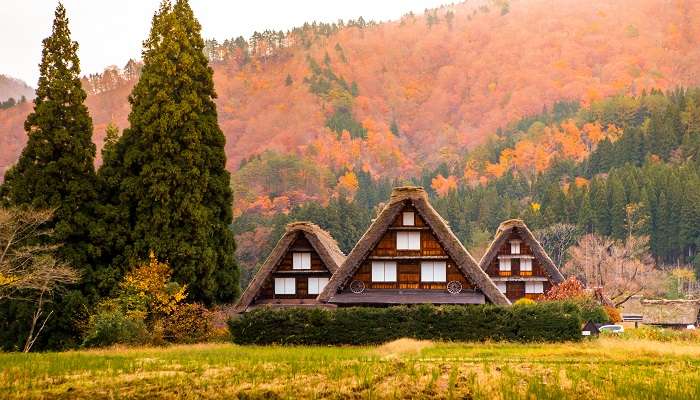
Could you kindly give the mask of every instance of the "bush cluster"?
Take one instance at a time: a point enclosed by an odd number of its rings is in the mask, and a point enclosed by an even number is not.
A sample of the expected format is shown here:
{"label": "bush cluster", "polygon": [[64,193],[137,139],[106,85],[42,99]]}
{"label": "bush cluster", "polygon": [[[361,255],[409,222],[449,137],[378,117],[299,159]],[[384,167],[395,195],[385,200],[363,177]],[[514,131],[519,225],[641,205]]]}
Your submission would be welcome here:
{"label": "bush cluster", "polygon": [[182,302],[186,297],[186,287],[170,280],[172,272],[169,265],[159,262],[152,253],[149,262],[139,266],[125,276],[119,287],[116,297],[103,300],[97,305],[95,313],[89,318],[83,344],[86,347],[97,347],[118,344],[136,345],[140,344],[193,343],[206,340],[211,336],[212,326],[208,310],[200,304]]}
{"label": "bush cluster", "polygon": [[551,341],[581,340],[582,310],[575,302],[564,301],[511,306],[482,305],[466,306],[436,306],[428,305],[381,308],[352,307],[333,310],[321,309],[281,309],[261,308],[229,320],[229,329],[234,342],[240,344],[351,345],[376,344],[402,338],[454,341]]}

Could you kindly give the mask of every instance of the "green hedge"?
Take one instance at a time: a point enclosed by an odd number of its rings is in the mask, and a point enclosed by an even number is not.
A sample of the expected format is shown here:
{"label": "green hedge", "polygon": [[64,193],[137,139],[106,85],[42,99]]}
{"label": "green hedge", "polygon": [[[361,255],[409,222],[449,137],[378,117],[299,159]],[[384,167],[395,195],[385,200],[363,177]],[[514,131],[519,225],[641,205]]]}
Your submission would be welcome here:
{"label": "green hedge", "polygon": [[433,306],[429,305],[376,308],[352,307],[333,310],[319,309],[258,309],[229,320],[228,325],[234,342],[240,344],[289,344],[356,345],[381,343],[405,337],[419,339],[454,341],[482,341],[487,340],[506,341],[564,341],[581,339],[582,309],[573,302],[547,302],[531,305],[509,306],[481,305],[465,306]]}

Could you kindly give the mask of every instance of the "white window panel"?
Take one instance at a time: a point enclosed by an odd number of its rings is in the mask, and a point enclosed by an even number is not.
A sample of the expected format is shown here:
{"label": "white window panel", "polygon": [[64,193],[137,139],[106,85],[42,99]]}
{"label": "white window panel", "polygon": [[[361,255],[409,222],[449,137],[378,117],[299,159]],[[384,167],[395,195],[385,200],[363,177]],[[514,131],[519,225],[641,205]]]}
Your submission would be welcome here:
{"label": "white window panel", "polygon": [[432,282],[433,280],[433,263],[431,262],[422,262],[421,265],[421,281],[424,282]]}
{"label": "white window panel", "polygon": [[329,279],[326,277],[310,277],[308,280],[308,294],[317,294],[321,293],[328,282]]}
{"label": "white window panel", "polygon": [[511,260],[509,259],[499,259],[499,270],[502,271],[511,271]]}
{"label": "white window panel", "polygon": [[520,270],[523,271],[532,271],[532,259],[521,259],[520,262]]}
{"label": "white window panel", "polygon": [[421,263],[421,282],[446,282],[446,262],[439,262],[425,261]]}
{"label": "white window panel", "polygon": [[275,278],[274,285],[275,283],[275,294],[284,295],[291,295],[295,294],[296,290],[296,278]]}
{"label": "white window panel", "polygon": [[396,262],[385,262],[384,268],[385,274],[385,281],[390,282],[396,282],[397,280],[397,266]]}
{"label": "white window panel", "polygon": [[311,269],[311,254],[307,252],[294,252],[293,255],[293,269],[298,270],[307,270]]}
{"label": "white window panel", "polygon": [[396,275],[397,277],[396,268],[396,262],[392,262],[374,261],[372,264],[372,282],[396,282]]}
{"label": "white window panel", "polygon": [[415,213],[413,212],[403,212],[403,216],[402,221],[404,226],[414,226],[415,224]]}
{"label": "white window panel", "polygon": [[542,294],[543,292],[543,282],[525,282],[525,293],[528,294]]}
{"label": "white window panel", "polygon": [[420,250],[420,232],[397,232],[397,250]]}
{"label": "white window panel", "polygon": [[522,243],[518,240],[514,240],[510,242],[511,248],[511,254],[520,254],[520,243]]}
{"label": "white window panel", "polygon": [[502,293],[506,293],[507,289],[507,285],[506,282],[496,282],[496,285],[500,292]]}
{"label": "white window panel", "polygon": [[446,266],[447,268],[446,262],[435,262],[434,265],[434,280],[437,282],[445,282],[447,281],[446,274]]}

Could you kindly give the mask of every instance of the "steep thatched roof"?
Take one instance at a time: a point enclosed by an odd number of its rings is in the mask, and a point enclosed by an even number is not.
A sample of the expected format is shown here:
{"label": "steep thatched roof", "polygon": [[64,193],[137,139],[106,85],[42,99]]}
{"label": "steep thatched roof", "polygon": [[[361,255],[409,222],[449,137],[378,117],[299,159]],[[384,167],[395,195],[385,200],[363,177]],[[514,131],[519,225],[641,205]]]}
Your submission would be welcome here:
{"label": "steep thatched roof", "polygon": [[700,311],[700,300],[648,300],[635,296],[623,304],[623,315],[631,314],[642,315],[642,323],[654,325],[683,325],[696,324],[698,321],[698,315]]}
{"label": "steep thatched roof", "polygon": [[454,261],[456,265],[484,294],[490,301],[496,304],[511,304],[508,300],[498,289],[486,274],[481,270],[476,262],[453,233],[446,222],[429,203],[427,193],[421,187],[396,187],[392,192],[390,200],[357,243],[337,272],[333,275],[318,299],[324,302],[331,302],[338,291],[346,286],[348,282],[382,237],[405,205],[411,204],[425,221],[447,253]]}
{"label": "steep thatched roof", "polygon": [[345,256],[339,248],[336,242],[329,233],[318,226],[310,222],[294,222],[287,225],[285,233],[275,246],[270,254],[258,271],[242,295],[234,308],[235,312],[244,312],[251,304],[269,276],[285,255],[289,248],[300,235],[304,235],[329,270],[331,274],[334,274],[345,260]]}
{"label": "steep thatched roof", "polygon": [[564,277],[541,245],[536,239],[533,234],[522,220],[516,219],[511,219],[501,223],[498,228],[494,239],[479,263],[482,269],[485,271],[514,229],[519,233],[523,240],[530,248],[533,252],[535,256],[542,264],[548,274],[551,281],[556,284],[564,281]]}

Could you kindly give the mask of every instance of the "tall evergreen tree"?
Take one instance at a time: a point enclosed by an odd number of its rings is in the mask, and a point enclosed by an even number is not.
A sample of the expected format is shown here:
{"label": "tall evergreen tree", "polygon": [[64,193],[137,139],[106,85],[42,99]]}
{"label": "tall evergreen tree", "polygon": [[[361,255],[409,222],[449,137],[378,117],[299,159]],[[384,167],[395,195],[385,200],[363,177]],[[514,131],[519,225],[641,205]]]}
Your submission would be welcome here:
{"label": "tall evergreen tree", "polygon": [[[58,248],[58,257],[81,271],[82,277],[81,290],[72,290],[58,303],[54,304],[54,317],[50,319],[42,338],[50,338],[49,346],[68,345],[78,334],[71,314],[83,309],[80,305],[94,298],[97,277],[90,261],[95,249],[91,243],[89,234],[94,221],[91,210],[96,196],[94,163],[95,147],[92,141],[92,122],[85,104],[86,94],[81,86],[79,60],[77,54],[78,44],[71,40],[66,10],[60,3],[56,9],[51,35],[44,40],[39,79],[33,111],[25,120],[25,129],[28,135],[28,141],[16,165],[6,172],[4,184],[0,190],[3,205],[54,210],[54,218],[47,227],[54,230],[52,240],[63,245]],[[8,324],[0,324],[0,335],[14,335],[14,340],[22,340],[16,335],[26,326],[31,310],[16,305],[2,311],[1,320]],[[41,342],[38,347],[47,346]],[[9,343],[2,339],[4,346]]]}
{"label": "tall evergreen tree", "polygon": [[16,165],[7,171],[1,193],[4,204],[55,209],[55,240],[65,244],[60,248],[61,257],[78,266],[84,265],[87,258],[87,230],[90,225],[89,206],[95,198],[95,175],[94,166],[95,146],[92,140],[92,121],[84,102],[86,94],[81,87],[79,61],[77,54],[78,44],[71,40],[65,8],[59,3],[56,11],[51,35],[43,41],[43,49],[39,80],[33,111],[25,120],[25,129],[28,135],[28,141]]}
{"label": "tall evergreen tree", "polygon": [[144,43],[143,59],[144,64],[140,78],[129,99],[132,109],[129,117],[130,127],[124,131],[115,151],[118,156],[104,167],[113,169],[120,183],[118,198],[122,215],[127,214],[126,225],[120,230],[130,237],[124,249],[128,263],[145,258],[151,250],[171,264],[175,279],[188,285],[193,299],[208,303],[234,300],[239,292],[239,271],[234,257],[235,245],[233,234],[229,227],[232,221],[232,193],[229,174],[225,168],[226,158],[224,151],[225,138],[218,125],[212,71],[203,52],[204,42],[200,34],[201,28],[186,0],[179,0],[173,6],[165,0],[154,18],[149,38]]}
{"label": "tall evergreen tree", "polygon": [[626,209],[627,203],[625,196],[623,183],[618,176],[615,174],[610,176],[607,186],[610,193],[609,205],[610,227],[610,235],[617,239],[624,239],[627,233],[626,228]]}

